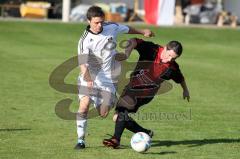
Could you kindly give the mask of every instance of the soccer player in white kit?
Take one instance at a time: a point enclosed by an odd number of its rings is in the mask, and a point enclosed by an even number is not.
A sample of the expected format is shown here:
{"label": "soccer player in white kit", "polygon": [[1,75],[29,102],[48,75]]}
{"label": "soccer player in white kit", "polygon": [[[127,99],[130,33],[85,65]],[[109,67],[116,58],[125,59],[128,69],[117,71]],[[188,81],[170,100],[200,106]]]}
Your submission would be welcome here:
{"label": "soccer player in white kit", "polygon": [[148,29],[144,29],[138,30],[128,26],[120,24],[108,22],[110,23],[104,22],[105,15],[101,8],[96,6],[93,6],[88,9],[87,14],[87,19],[89,24],[80,39],[78,45],[78,56],[80,68],[81,73],[78,78],[79,98],[79,109],[77,115],[77,128],[78,140],[75,149],[81,149],[85,148],[85,135],[86,131],[89,106],[92,103],[98,112],[101,117],[106,117],[108,114],[112,106],[114,106],[116,89],[117,77],[120,73],[121,69],[119,62],[114,59],[117,53],[115,49],[116,45],[116,41],[117,35],[121,33],[136,34],[141,34],[146,37],[150,37],[154,34]]}

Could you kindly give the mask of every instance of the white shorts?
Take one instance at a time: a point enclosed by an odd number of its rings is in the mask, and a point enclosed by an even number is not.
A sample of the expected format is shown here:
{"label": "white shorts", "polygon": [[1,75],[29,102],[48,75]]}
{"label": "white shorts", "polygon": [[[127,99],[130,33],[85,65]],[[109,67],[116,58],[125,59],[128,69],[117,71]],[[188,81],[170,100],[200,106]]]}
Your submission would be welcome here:
{"label": "white shorts", "polygon": [[95,108],[99,107],[101,105],[112,107],[113,107],[116,99],[116,84],[114,83],[104,83],[94,82],[93,85],[93,89],[89,90],[87,87],[87,82],[83,80],[83,79],[80,75],[78,78],[78,89],[79,93],[78,96],[79,100],[85,96],[86,96],[90,97],[91,101]]}

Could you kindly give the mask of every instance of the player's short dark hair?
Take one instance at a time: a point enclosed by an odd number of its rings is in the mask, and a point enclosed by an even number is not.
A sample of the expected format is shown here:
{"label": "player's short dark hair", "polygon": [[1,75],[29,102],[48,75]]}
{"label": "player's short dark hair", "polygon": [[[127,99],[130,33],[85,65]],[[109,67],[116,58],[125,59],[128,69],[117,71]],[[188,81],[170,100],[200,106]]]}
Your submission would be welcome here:
{"label": "player's short dark hair", "polygon": [[105,13],[103,12],[102,8],[101,8],[97,6],[91,6],[88,10],[86,15],[88,20],[91,20],[93,16],[94,17],[105,17]]}
{"label": "player's short dark hair", "polygon": [[168,51],[169,50],[173,50],[179,57],[181,55],[183,50],[182,45],[180,42],[176,41],[170,41],[166,46]]}

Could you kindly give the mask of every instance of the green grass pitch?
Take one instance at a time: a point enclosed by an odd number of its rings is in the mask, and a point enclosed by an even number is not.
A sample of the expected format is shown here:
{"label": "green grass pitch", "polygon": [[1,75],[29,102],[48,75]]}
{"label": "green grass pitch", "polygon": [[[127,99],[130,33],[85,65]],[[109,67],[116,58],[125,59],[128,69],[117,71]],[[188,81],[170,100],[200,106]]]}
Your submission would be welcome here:
{"label": "green grass pitch", "polygon": [[[139,123],[146,127],[154,130],[155,134],[151,147],[147,153],[141,155],[130,148],[130,140],[132,133],[125,131],[122,138],[122,149],[116,150],[105,148],[102,144],[102,139],[113,133],[114,125],[111,119],[112,113],[106,119],[94,118],[89,120],[88,129],[88,134],[86,138],[87,148],[81,152],[73,149],[76,143],[76,121],[60,119],[55,113],[55,104],[62,99],[71,98],[73,102],[70,109],[76,112],[78,104],[76,95],[59,92],[49,86],[49,77],[52,71],[63,62],[77,54],[77,42],[86,25],[80,24],[47,23],[33,22],[8,22],[0,21],[0,159],[10,158],[27,159],[33,158],[70,159],[82,158],[86,159],[95,158],[113,159],[131,158],[192,159],[236,159],[240,158],[240,109],[239,105],[240,101],[240,73],[239,69],[240,51],[240,34],[239,29],[218,29],[170,27],[149,27],[155,32],[156,36],[149,39],[160,44],[164,44],[173,39],[181,41],[184,47],[183,55],[178,61],[187,81],[190,91],[191,99],[190,103],[182,99],[182,91],[179,85],[173,84],[173,89],[167,93],[158,96],[149,104],[142,109],[139,114],[135,117]],[[75,84],[79,69],[75,68],[65,79],[66,83]],[[118,40],[128,39],[134,35],[121,35]],[[129,61],[136,61],[137,57],[134,52]],[[150,26],[135,25],[135,27],[141,28]],[[148,118],[151,113],[155,118]]]}

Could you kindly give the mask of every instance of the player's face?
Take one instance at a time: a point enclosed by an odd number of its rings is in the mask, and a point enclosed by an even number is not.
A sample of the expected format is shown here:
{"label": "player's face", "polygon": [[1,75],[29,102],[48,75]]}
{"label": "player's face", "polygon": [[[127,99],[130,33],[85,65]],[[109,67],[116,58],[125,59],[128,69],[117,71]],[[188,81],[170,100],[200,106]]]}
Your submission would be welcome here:
{"label": "player's face", "polygon": [[102,31],[103,21],[104,23],[104,17],[92,17],[90,21],[89,19],[88,22],[90,26],[90,30],[95,33],[98,33]]}
{"label": "player's face", "polygon": [[161,56],[161,59],[163,63],[165,63],[170,62],[175,60],[178,56],[173,50],[169,50],[165,47],[163,52]]}

